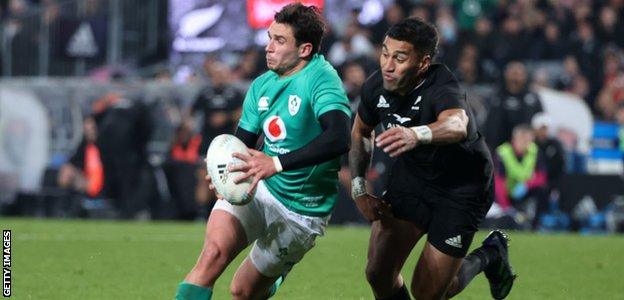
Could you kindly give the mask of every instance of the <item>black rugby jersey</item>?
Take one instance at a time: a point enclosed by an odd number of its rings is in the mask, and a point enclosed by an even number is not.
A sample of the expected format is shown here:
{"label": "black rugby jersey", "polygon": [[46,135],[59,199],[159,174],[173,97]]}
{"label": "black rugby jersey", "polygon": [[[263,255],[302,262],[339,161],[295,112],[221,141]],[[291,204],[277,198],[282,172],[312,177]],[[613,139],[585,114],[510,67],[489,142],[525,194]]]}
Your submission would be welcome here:
{"label": "black rugby jersey", "polygon": [[424,185],[444,193],[459,197],[480,195],[490,190],[492,173],[492,158],[483,138],[477,129],[476,120],[466,101],[465,96],[460,90],[457,79],[444,64],[432,64],[427,71],[424,81],[404,96],[384,90],[381,72],[377,71],[369,77],[363,85],[361,100],[358,110],[359,115],[363,122],[370,126],[381,125],[382,131],[395,126],[411,127],[430,124],[436,121],[439,114],[444,110],[458,108],[464,109],[469,118],[467,137],[463,142],[446,145],[419,145],[412,150],[401,154],[396,160],[392,159],[388,181],[391,188],[398,189],[408,193],[416,186]]}

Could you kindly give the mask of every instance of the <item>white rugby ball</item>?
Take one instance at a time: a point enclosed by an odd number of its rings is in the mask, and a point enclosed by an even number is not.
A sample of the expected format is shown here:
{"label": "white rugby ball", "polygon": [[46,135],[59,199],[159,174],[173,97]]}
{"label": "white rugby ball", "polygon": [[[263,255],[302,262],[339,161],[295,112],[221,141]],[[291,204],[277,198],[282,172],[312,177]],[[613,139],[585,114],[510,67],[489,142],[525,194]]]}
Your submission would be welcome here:
{"label": "white rugby ball", "polygon": [[216,189],[218,193],[222,195],[224,199],[235,205],[243,205],[248,203],[255,197],[255,190],[249,194],[247,192],[253,180],[251,177],[244,181],[237,184],[234,183],[234,180],[245,173],[239,171],[231,172],[227,169],[232,165],[241,164],[245,162],[231,155],[236,152],[245,154],[249,154],[246,145],[236,137],[230,134],[223,134],[214,138],[209,146],[206,156],[206,160],[207,170]]}

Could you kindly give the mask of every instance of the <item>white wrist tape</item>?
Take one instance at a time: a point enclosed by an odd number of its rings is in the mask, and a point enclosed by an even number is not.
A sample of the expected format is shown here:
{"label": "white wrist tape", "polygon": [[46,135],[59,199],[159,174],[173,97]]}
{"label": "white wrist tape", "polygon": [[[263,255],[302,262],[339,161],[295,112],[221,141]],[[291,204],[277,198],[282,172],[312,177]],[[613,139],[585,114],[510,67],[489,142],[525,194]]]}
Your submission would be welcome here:
{"label": "white wrist tape", "polygon": [[366,188],[366,181],[364,177],[359,176],[352,179],[352,188],[351,195],[352,193],[352,198],[355,199],[360,196],[364,195],[367,193]]}
{"label": "white wrist tape", "polygon": [[277,173],[279,173],[283,171],[283,168],[279,159],[278,156],[273,156],[272,158],[275,168],[277,171]]}
{"label": "white wrist tape", "polygon": [[419,143],[426,144],[427,144],[431,143],[432,139],[432,133],[431,129],[427,126],[423,125],[421,126],[410,127],[411,131],[412,130],[416,133]]}

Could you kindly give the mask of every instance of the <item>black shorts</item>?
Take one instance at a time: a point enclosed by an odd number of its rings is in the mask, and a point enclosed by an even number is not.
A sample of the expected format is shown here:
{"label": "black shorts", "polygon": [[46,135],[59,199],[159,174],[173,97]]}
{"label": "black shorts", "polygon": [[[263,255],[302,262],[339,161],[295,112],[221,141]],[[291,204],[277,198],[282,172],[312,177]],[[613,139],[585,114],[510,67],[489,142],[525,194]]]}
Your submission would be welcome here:
{"label": "black shorts", "polygon": [[455,257],[463,257],[467,254],[473,238],[491,205],[493,200],[493,192],[492,188],[480,195],[471,197],[452,196],[433,188],[416,184],[410,192],[404,192],[390,189],[383,195],[382,199],[392,205],[393,214],[397,218],[412,222],[428,234],[428,240],[435,248],[448,255]]}

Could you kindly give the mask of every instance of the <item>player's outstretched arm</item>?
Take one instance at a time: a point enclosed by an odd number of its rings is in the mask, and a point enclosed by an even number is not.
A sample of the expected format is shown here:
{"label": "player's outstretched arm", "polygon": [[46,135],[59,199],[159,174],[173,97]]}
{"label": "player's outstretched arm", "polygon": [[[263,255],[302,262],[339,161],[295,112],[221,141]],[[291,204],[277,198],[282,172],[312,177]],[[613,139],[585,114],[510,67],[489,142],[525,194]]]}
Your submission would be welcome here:
{"label": "player's outstretched arm", "polygon": [[376,144],[392,157],[395,157],[405,152],[413,149],[420,144],[450,144],[463,141],[467,136],[468,117],[466,113],[463,109],[449,109],[441,112],[438,116],[437,121],[428,125],[417,126],[408,128],[406,127],[396,127],[388,130],[379,135],[376,139]]}
{"label": "player's outstretched arm", "polygon": [[374,127],[364,123],[358,114],[355,119],[351,135],[351,149],[349,153],[349,164],[351,172],[352,182],[352,196],[361,214],[370,222],[380,219],[383,216],[392,216],[390,206],[385,203],[381,200],[367,193],[365,182],[365,174],[371,158],[371,140]]}
{"label": "player's outstretched arm", "polygon": [[469,120],[465,110],[461,109],[449,109],[441,112],[438,116],[438,121],[428,125],[432,133],[432,138],[431,143],[436,144],[449,144],[461,142],[466,139],[467,135],[468,122]]}

